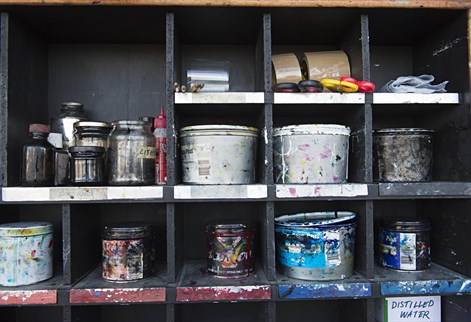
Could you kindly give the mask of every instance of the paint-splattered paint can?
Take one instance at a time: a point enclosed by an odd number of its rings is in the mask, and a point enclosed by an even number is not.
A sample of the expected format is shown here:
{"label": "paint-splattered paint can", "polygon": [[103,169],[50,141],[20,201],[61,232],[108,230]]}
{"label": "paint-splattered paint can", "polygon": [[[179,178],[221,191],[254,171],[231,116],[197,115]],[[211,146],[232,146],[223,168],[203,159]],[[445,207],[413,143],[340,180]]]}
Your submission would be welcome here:
{"label": "paint-splattered paint can", "polygon": [[275,177],[276,183],[342,183],[347,181],[348,175],[348,157],[350,129],[344,125],[326,124],[307,124],[303,125],[292,125],[279,128],[275,128],[273,134],[274,140],[273,144]]}
{"label": "paint-splattered paint can", "polygon": [[211,224],[206,226],[207,254],[207,268],[208,272],[219,277],[241,277],[248,276],[254,269],[254,229],[244,224]]}
{"label": "paint-splattered paint can", "polygon": [[116,282],[126,282],[138,280],[151,276],[154,272],[155,248],[154,242],[155,238],[154,228],[152,225],[136,223],[122,223],[109,225],[104,227],[102,245],[103,243],[102,254],[102,277],[106,280]]}
{"label": "paint-splattered paint can", "polygon": [[374,141],[374,176],[376,181],[389,182],[414,182],[429,181],[432,179],[433,157],[433,135],[434,131],[425,129],[415,128],[399,128],[395,129],[384,129],[378,130],[373,133]]}
{"label": "paint-splattered paint can", "polygon": [[334,280],[347,278],[351,276],[353,272],[355,233],[355,224],[354,220],[356,216],[353,212],[323,212],[303,213],[291,215],[284,215],[275,219],[276,249],[280,272],[289,277],[306,280]]}
{"label": "paint-splattered paint can", "polygon": [[0,225],[0,285],[5,286],[13,286],[28,285],[49,279],[53,276],[53,224],[46,222],[17,222]]}
{"label": "paint-splattered paint can", "polygon": [[180,131],[182,163],[183,182],[190,184],[250,184],[255,183],[256,176],[255,170],[257,152],[258,130],[255,128],[243,126],[223,125],[200,125],[184,127]]}
{"label": "paint-splattered paint can", "polygon": [[383,225],[380,235],[380,258],[383,266],[399,270],[416,271],[425,270],[429,268],[431,263],[430,254],[430,222],[424,219],[418,220],[399,220],[387,223]]}

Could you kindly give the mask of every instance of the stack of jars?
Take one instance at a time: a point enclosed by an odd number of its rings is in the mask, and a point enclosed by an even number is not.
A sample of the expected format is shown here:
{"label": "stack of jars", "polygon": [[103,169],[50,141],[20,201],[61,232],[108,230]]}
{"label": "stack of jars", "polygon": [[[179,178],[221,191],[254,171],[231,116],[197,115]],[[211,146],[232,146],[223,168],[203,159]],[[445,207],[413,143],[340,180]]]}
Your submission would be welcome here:
{"label": "stack of jars", "polygon": [[126,120],[116,121],[111,124],[104,122],[90,121],[87,117],[82,104],[73,102],[62,103],[61,114],[51,120],[51,126],[44,124],[31,124],[29,129],[31,140],[23,146],[23,158],[21,182],[23,186],[78,185],[150,185],[155,182],[156,142],[151,130],[151,124],[144,120]]}

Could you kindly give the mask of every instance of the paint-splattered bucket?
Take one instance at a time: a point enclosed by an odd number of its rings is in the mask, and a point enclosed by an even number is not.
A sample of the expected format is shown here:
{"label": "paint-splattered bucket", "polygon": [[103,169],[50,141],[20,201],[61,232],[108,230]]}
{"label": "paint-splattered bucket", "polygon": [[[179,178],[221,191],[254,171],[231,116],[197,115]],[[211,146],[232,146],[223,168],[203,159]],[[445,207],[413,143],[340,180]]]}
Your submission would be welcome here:
{"label": "paint-splattered bucket", "polygon": [[431,263],[430,254],[430,230],[431,226],[429,221],[424,219],[418,220],[400,220],[387,223],[383,225],[380,237],[380,258],[383,266],[399,270],[418,271],[428,269]]}
{"label": "paint-splattered bucket", "polygon": [[350,129],[344,125],[324,124],[308,124],[304,125],[292,125],[279,128],[275,128],[273,133],[274,139],[273,147],[274,151],[274,159],[275,177],[276,183],[342,183],[347,181],[348,173],[348,156]]}
{"label": "paint-splattered bucket", "polygon": [[391,182],[411,182],[430,181],[432,177],[433,153],[433,131],[431,130],[416,128],[398,128],[396,129],[384,129],[378,130],[373,133],[374,141],[374,176],[376,181]]}
{"label": "paint-splattered bucket", "polygon": [[350,212],[315,212],[281,216],[275,219],[275,227],[277,256],[280,272],[289,277],[306,280],[334,280],[347,278],[351,276],[353,272],[355,233],[355,214]]}
{"label": "paint-splattered bucket", "polygon": [[153,226],[148,224],[132,223],[121,223],[119,224],[112,224],[104,227],[102,245],[102,278],[108,281],[119,282],[126,282],[143,279],[151,276],[154,272],[155,248],[154,242],[155,238]]}
{"label": "paint-splattered bucket", "polygon": [[256,128],[242,126],[222,125],[201,125],[184,127],[180,131],[182,163],[183,183],[194,184],[250,184],[255,183],[255,172],[258,131]]}
{"label": "paint-splattered bucket", "polygon": [[254,269],[254,229],[244,224],[211,224],[206,226],[207,254],[207,268],[208,272],[219,277],[241,277],[248,276]]}
{"label": "paint-splattered bucket", "polygon": [[0,285],[5,286],[13,286],[28,285],[49,279],[53,276],[53,224],[46,222],[17,222],[0,225]]}

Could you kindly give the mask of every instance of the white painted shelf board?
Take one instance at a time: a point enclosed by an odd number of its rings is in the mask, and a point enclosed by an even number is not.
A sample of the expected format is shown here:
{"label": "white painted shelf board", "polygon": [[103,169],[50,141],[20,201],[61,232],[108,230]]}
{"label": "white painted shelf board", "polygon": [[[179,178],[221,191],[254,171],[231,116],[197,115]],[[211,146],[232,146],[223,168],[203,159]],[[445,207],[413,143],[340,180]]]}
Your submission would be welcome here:
{"label": "white painted shelf board", "polygon": [[365,95],[362,93],[274,93],[274,103],[277,104],[365,104]]}
{"label": "white painted shelf board", "polygon": [[203,93],[175,93],[175,104],[264,104],[264,92],[235,92],[213,93]]}
{"label": "white painted shelf board", "polygon": [[262,199],[267,198],[267,185],[254,184],[256,185],[179,185],[174,187],[174,198],[177,199]]}
{"label": "white painted shelf board", "polygon": [[347,183],[345,184],[287,184],[283,185],[279,184],[276,185],[276,198],[304,198],[327,197],[353,197],[368,196],[368,184],[363,184]]}
{"label": "white painted shelf board", "polygon": [[460,93],[437,93],[427,94],[405,93],[373,93],[373,104],[460,104]]}

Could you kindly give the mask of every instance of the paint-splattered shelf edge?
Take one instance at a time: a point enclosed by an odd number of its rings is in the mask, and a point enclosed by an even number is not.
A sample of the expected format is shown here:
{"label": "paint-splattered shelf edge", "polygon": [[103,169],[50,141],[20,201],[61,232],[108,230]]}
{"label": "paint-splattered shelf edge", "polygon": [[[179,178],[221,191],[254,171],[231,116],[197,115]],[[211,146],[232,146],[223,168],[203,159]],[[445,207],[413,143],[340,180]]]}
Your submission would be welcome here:
{"label": "paint-splattered shelf edge", "polygon": [[226,93],[175,93],[175,104],[241,104],[264,104],[264,92],[228,92]]}
{"label": "paint-splattered shelf edge", "polygon": [[373,93],[373,104],[435,104],[459,104],[461,101],[461,95],[458,93],[436,93],[428,94],[406,93]]}
{"label": "paint-splattered shelf edge", "polygon": [[445,196],[456,197],[471,197],[471,182],[415,182],[411,183],[379,183],[378,186],[379,191],[378,192],[380,197],[396,197],[400,196],[411,197],[433,197],[440,196],[447,197]]}
{"label": "paint-splattered shelf edge", "polygon": [[368,184],[363,184],[347,183],[345,184],[300,184],[296,185],[292,184],[280,185],[276,185],[276,198],[310,198],[333,197],[364,197],[369,195]]}
{"label": "paint-splattered shelf edge", "polygon": [[57,304],[57,290],[0,290],[0,305],[38,305]]}

